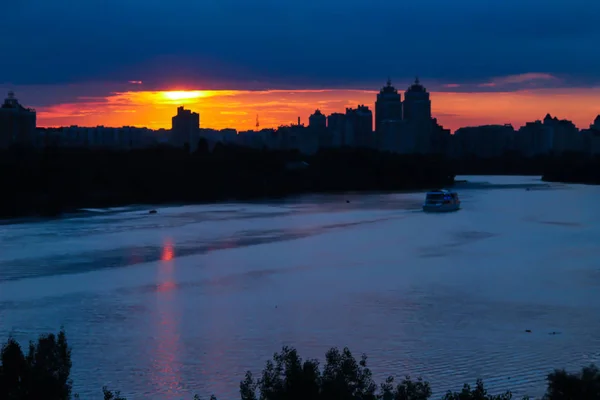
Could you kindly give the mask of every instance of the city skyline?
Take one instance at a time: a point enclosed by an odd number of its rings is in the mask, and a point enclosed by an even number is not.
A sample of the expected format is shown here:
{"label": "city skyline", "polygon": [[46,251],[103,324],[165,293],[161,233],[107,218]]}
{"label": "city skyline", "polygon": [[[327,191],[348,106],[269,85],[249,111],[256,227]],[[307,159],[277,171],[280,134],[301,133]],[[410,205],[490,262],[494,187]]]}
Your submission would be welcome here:
{"label": "city skyline", "polygon": [[[373,110],[376,96],[384,82],[370,90],[363,89],[237,90],[197,90],[173,86],[171,90],[146,90],[143,81],[134,81],[114,86],[116,90],[103,96],[85,96],[88,86],[69,86],[64,94],[54,97],[48,96],[43,89],[33,86],[19,87],[0,85],[0,90],[14,90],[20,101],[36,109],[38,113],[38,127],[77,126],[142,126],[155,129],[169,128],[174,110],[180,105],[200,113],[202,127],[219,129],[230,128],[241,130],[255,129],[258,114],[261,128],[271,128],[296,122],[299,116],[304,123],[317,107],[325,114],[344,111],[346,107],[354,107],[358,104],[366,104]],[[509,123],[518,127],[529,121],[540,119],[547,113],[571,120],[580,128],[586,128],[599,112],[597,101],[600,96],[600,87],[573,89],[544,87],[548,82],[560,79],[547,74],[531,73],[493,79],[488,82],[473,84],[437,84],[433,81],[432,100],[433,115],[444,126],[454,131],[460,127]],[[392,78],[392,84],[403,93],[412,81],[400,82]],[[49,85],[45,91],[56,93]],[[429,90],[432,86],[425,81]]]}
{"label": "city skyline", "polygon": [[[167,128],[171,114],[162,107],[181,105],[166,103],[155,92],[226,90],[184,105],[200,113],[203,126],[216,128],[233,127],[241,130],[254,128],[257,113],[264,128],[297,121],[298,115],[305,121],[317,106],[327,113],[364,103],[372,107],[375,94],[390,76],[397,89],[404,91],[417,74],[432,94],[434,116],[445,126],[455,131],[459,126],[505,123],[519,125],[550,113],[573,121],[583,129],[598,114],[597,101],[600,96],[600,54],[596,50],[600,32],[595,16],[600,13],[600,3],[583,0],[521,0],[398,2],[376,0],[367,4],[357,0],[290,0],[285,2],[229,0],[198,2],[176,0],[166,3],[147,0],[89,0],[75,5],[70,0],[11,2],[2,10],[12,17],[3,22],[3,30],[19,40],[1,40],[0,94],[12,89],[23,103],[38,109],[40,126],[81,125],[131,125]],[[274,90],[293,91],[294,95],[285,95]],[[291,101],[292,96],[303,100]]]}

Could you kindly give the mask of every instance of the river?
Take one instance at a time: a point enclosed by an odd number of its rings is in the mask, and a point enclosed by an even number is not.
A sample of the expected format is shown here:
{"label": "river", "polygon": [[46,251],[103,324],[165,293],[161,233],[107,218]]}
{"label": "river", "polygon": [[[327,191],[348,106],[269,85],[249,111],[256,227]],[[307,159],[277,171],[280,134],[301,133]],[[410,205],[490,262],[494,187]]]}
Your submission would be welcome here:
{"label": "river", "polygon": [[429,379],[436,395],[483,377],[492,392],[509,389],[518,394],[541,395],[545,388],[545,377],[554,367],[576,369],[600,359],[600,212],[598,206],[600,187],[543,183],[535,177],[462,177],[470,182],[458,186],[464,209],[454,213],[434,215],[419,211],[424,194],[360,194],[305,196],[277,202],[163,207],[151,216],[143,206],[94,211],[59,220],[0,225],[0,340],[11,335],[23,343],[64,326],[73,351],[74,390],[84,399],[100,398],[103,384],[119,390],[130,399],[191,399],[194,393],[223,400],[239,398],[238,385],[247,369],[259,374],[266,360],[284,345],[294,345],[303,357],[322,358],[330,346],[347,346],[358,356],[365,352],[376,377],[412,375]]}

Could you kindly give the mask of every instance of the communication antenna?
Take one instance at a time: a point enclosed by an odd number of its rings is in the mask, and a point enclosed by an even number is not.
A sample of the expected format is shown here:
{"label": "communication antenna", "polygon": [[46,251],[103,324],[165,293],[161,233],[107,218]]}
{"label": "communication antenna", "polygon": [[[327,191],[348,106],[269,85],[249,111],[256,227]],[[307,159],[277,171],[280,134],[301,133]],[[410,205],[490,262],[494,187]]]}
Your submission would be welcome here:
{"label": "communication antenna", "polygon": [[257,113],[256,118],[256,128],[258,129],[260,125],[259,122],[259,118]]}

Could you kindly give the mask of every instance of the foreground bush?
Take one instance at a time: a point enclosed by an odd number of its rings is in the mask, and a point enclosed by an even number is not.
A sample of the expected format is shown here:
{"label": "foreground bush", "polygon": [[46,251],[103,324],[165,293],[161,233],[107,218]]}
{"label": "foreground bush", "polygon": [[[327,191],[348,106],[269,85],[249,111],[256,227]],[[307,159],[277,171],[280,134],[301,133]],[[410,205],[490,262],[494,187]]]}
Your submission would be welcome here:
{"label": "foreground bush", "polygon": [[[429,400],[432,395],[430,384],[420,379],[414,380],[407,376],[397,384],[392,376],[379,385],[373,379],[364,354],[358,362],[347,347],[341,351],[335,348],[328,351],[322,368],[317,360],[302,360],[295,349],[285,346],[281,352],[275,354],[266,364],[260,376],[256,379],[249,371],[240,385],[240,400]],[[9,339],[2,348],[0,370],[0,400],[71,400],[72,383],[69,378],[71,367],[71,351],[68,346],[65,334],[62,330],[58,335],[42,335],[36,343],[30,343],[26,356],[15,340]],[[544,400],[600,400],[600,372],[594,365],[574,374],[559,369],[548,375],[548,385]],[[514,396],[509,392],[497,395],[488,394],[482,381],[478,380],[474,388],[466,384],[461,391],[447,393],[441,400],[511,400]],[[127,400],[118,393],[103,388],[104,400]],[[201,400],[196,395],[193,400]],[[216,400],[213,395],[210,400]]]}
{"label": "foreground bush", "polygon": [[68,346],[65,334],[62,330],[57,336],[52,334],[41,336],[36,343],[30,342],[26,357],[20,346],[14,339],[10,338],[2,348],[0,370],[0,399],[38,400],[43,399],[55,400],[64,399],[69,399],[71,395],[72,384],[69,378],[71,367],[71,352]]}

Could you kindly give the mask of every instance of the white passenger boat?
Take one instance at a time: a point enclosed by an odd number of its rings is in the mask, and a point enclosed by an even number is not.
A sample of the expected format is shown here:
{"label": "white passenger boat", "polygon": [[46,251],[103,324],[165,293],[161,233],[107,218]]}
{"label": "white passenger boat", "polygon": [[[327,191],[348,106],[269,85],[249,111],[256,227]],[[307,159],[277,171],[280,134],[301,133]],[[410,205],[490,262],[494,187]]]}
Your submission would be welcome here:
{"label": "white passenger boat", "polygon": [[449,190],[442,189],[428,192],[423,206],[423,211],[428,212],[447,212],[456,211],[460,209],[460,201],[457,193]]}

